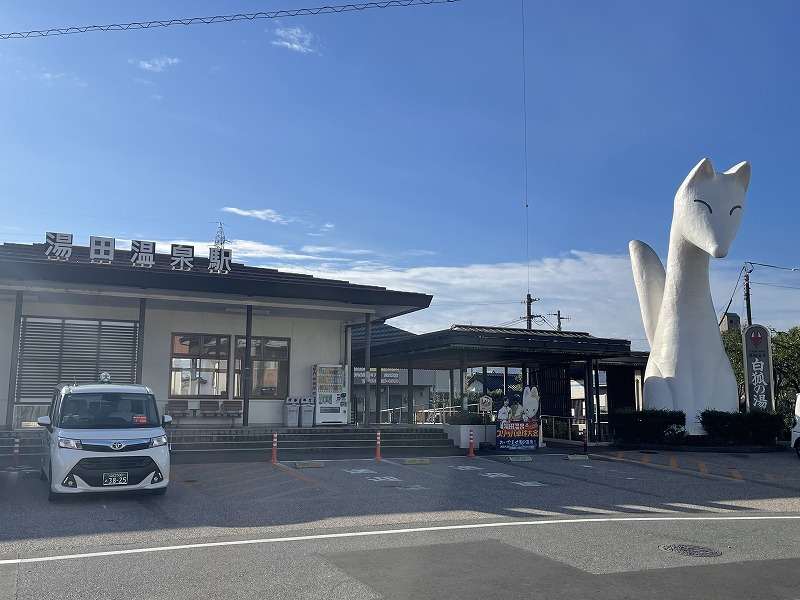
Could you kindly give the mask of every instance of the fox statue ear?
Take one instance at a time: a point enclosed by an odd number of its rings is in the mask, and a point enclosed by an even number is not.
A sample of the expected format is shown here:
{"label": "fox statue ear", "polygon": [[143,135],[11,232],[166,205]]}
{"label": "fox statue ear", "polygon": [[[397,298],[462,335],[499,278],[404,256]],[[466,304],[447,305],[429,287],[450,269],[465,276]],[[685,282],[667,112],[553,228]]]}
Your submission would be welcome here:
{"label": "fox statue ear", "polygon": [[687,178],[687,183],[692,183],[707,180],[714,180],[715,174],[711,160],[707,158],[703,158],[692,170]]}
{"label": "fox statue ear", "polygon": [[746,193],[749,185],[751,174],[751,166],[747,161],[743,161],[725,172],[726,175],[734,175],[734,181],[743,188]]}

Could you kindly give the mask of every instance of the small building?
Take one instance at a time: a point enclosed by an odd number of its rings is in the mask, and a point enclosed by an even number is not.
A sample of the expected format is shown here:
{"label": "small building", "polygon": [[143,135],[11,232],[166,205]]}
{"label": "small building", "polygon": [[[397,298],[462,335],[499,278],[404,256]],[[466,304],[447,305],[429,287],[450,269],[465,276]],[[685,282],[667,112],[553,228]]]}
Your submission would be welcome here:
{"label": "small building", "polygon": [[214,424],[214,416],[204,417],[198,412],[201,401],[240,401],[242,412],[236,424],[281,424],[285,398],[311,396],[314,365],[351,365],[350,326],[372,319],[376,322],[429,307],[432,296],[248,266],[234,262],[229,249],[212,247],[208,258],[195,256],[193,246],[173,244],[169,254],[156,252],[155,242],[133,241],[128,249],[120,249],[112,238],[92,237],[88,246],[73,245],[71,234],[48,233],[44,244],[0,244],[0,374],[0,428],[10,429],[34,426],[37,417],[45,414],[54,388],[59,383],[97,382],[101,372],[109,372],[116,383],[143,383],[153,389],[163,410],[169,400],[188,401],[187,421]]}

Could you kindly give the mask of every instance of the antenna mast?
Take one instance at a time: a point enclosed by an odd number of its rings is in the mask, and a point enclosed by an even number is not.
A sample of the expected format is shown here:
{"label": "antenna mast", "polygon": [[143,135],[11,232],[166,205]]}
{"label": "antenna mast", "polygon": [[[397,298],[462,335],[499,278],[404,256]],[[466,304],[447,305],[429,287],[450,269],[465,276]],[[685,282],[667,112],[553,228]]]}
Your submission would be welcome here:
{"label": "antenna mast", "polygon": [[225,244],[227,241],[224,231],[224,223],[218,221],[218,226],[216,232],[214,240],[214,246],[217,248],[224,248]]}

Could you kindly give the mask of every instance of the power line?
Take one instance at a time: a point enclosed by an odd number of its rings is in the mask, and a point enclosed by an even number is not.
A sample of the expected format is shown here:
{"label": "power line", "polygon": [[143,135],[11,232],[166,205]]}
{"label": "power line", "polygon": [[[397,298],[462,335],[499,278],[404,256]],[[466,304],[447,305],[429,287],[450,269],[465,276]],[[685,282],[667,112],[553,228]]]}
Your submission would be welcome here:
{"label": "power line", "polygon": [[458,2],[462,0],[382,0],[384,1],[298,9],[219,16],[147,21],[119,24],[95,25],[76,27],[57,28],[0,34],[0,40],[75,34],[103,31],[123,31],[139,29],[161,28],[177,25],[190,25],[209,24],[249,20],[270,19],[347,12],[377,8],[402,7],[450,3]]}
{"label": "power line", "polygon": [[788,267],[778,266],[769,264],[747,261],[744,263],[755,266],[759,266],[777,269],[781,270],[796,271],[800,271],[800,268],[792,267]]}

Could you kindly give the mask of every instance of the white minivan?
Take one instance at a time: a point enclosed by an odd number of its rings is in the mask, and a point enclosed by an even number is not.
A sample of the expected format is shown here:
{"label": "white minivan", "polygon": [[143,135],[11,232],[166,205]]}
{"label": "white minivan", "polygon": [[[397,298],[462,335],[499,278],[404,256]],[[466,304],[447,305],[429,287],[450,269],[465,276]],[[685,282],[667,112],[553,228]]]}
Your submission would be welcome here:
{"label": "white minivan", "polygon": [[800,394],[797,394],[794,415],[793,428],[791,436],[791,444],[800,459]]}
{"label": "white minivan", "polygon": [[[38,424],[46,429],[43,438],[41,477],[49,482],[49,500],[56,500],[63,494],[76,494],[88,492],[114,492],[134,490],[150,490],[159,496],[166,492],[169,479],[170,463],[169,445],[163,426],[172,421],[168,414],[160,420],[155,395],[150,388],[140,385],[120,385],[108,383],[80,385],[64,385],[56,387],[47,415],[37,419]],[[100,381],[111,381],[105,372]]]}

